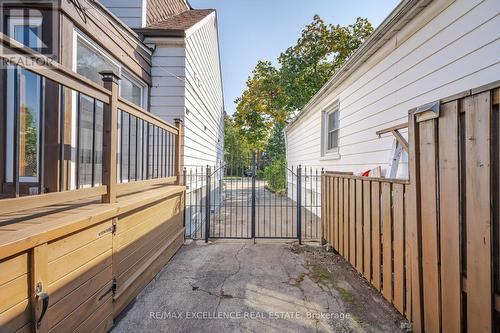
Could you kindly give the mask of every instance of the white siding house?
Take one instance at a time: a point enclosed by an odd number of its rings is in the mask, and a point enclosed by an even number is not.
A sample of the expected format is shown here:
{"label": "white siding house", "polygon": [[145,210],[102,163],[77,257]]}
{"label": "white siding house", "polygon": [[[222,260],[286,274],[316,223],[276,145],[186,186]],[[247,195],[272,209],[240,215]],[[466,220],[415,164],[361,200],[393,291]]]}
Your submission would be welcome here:
{"label": "white siding house", "polygon": [[[363,172],[380,166],[384,176],[393,154],[394,137],[390,134],[376,136],[376,131],[406,122],[409,109],[496,81],[500,79],[500,0],[403,0],[374,33],[349,60],[313,98],[286,128],[286,146],[288,163],[296,165],[300,164],[337,171]],[[406,177],[405,157],[400,164],[399,177]],[[400,130],[403,135],[407,135],[407,130]],[[328,142],[328,132],[332,133]],[[329,127],[328,120],[333,123]]]}
{"label": "white siding house", "polygon": [[222,84],[220,68],[217,25],[215,11],[187,33],[186,41],[186,82],[185,97],[186,105],[184,162],[185,166],[216,165],[223,160],[224,130],[224,105],[222,91]]}
{"label": "white siding house", "polygon": [[219,165],[223,158],[224,108],[216,10],[208,9],[192,9],[186,0],[102,0],[103,4],[120,19],[130,23],[132,28],[143,38],[144,43],[153,50],[151,75],[152,83],[150,91],[149,106],[150,111],[165,120],[173,123],[176,117],[184,121],[184,149],[183,162],[186,167]]}
{"label": "white siding house", "polygon": [[[129,23],[131,28],[140,35],[144,43],[152,50],[151,83],[148,108],[152,113],[171,123],[180,118],[184,122],[183,151],[182,161],[187,170],[187,195],[186,200],[189,204],[186,211],[186,233],[196,232],[203,219],[204,212],[190,207],[205,197],[205,177],[190,177],[193,171],[202,174],[205,166],[220,166],[223,160],[224,136],[224,107],[216,10],[208,9],[193,9],[186,0],[101,0],[119,19]],[[213,202],[219,202],[217,183],[212,189]],[[219,178],[222,169],[218,169],[215,179]]]}
{"label": "white siding house", "polygon": [[114,0],[100,0],[101,3],[108,8],[111,12],[128,26],[132,28],[137,28],[146,26],[146,0],[122,0],[118,1]]}

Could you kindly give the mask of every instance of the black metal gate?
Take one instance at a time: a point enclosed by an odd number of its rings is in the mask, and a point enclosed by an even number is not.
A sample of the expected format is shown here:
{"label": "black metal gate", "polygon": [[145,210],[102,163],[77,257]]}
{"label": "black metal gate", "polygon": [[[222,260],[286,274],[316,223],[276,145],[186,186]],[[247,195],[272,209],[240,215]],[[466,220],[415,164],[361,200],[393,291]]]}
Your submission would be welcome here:
{"label": "black metal gate", "polygon": [[321,173],[316,169],[290,165],[281,160],[275,160],[254,154],[246,158],[229,159],[217,166],[184,168],[185,183],[187,187],[186,204],[186,237],[194,239],[224,238],[243,239],[265,238],[274,239],[320,240],[320,181]]}

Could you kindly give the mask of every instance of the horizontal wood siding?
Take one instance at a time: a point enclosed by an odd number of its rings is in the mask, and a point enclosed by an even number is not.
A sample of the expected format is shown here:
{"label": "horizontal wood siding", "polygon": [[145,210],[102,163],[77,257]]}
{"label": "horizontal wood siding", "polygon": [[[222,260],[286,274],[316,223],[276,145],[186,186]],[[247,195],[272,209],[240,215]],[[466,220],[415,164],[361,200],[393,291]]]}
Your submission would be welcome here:
{"label": "horizontal wood siding", "polygon": [[145,22],[145,11],[142,9],[145,8],[145,0],[99,0],[111,12],[128,26],[132,28],[140,28],[144,26]]}
{"label": "horizontal wood siding", "polygon": [[158,44],[153,55],[152,62],[152,81],[150,105],[151,112],[166,121],[171,122],[176,118],[183,119],[185,114],[185,73],[186,51],[184,47],[176,46],[176,47]]}
{"label": "horizontal wood siding", "polygon": [[[41,303],[32,292],[38,282],[42,282],[42,291],[49,295],[49,306],[40,326],[39,332],[108,332],[113,324],[113,320],[137,295],[172,257],[182,244],[184,239],[183,217],[184,203],[184,192],[180,186],[175,190],[167,190],[168,186],[162,189],[152,190],[133,195],[105,210],[103,204],[79,203],[71,210],[71,203],[66,204],[67,209],[62,212],[51,213],[48,208],[37,208],[45,214],[35,213],[28,223],[16,222],[13,230],[8,224],[1,227],[0,235],[16,233],[37,244],[22,251],[13,253],[0,241],[0,285],[0,331],[8,333],[26,329],[30,331],[33,324],[33,311],[40,316],[36,303]],[[91,223],[80,223],[86,216]],[[11,237],[9,242],[14,242],[16,237]],[[114,281],[117,288],[113,291]]]}
{"label": "horizontal wood siding", "polygon": [[[336,89],[314,99],[312,106],[286,131],[288,163],[323,167],[327,170],[360,172],[379,166],[387,168],[394,139],[390,132],[379,137],[374,132],[407,121],[407,110],[420,105],[498,80],[500,76],[500,32],[497,28],[500,24],[500,3],[495,0],[467,0],[447,1],[443,0],[432,2],[379,50]],[[321,113],[337,99],[340,104],[340,160],[321,159]],[[407,130],[402,130],[403,135],[407,136]]]}
{"label": "horizontal wood siding", "polygon": [[26,251],[0,261],[0,288],[2,297],[0,297],[0,332],[15,332],[26,327],[30,328],[32,324],[30,297],[31,297],[29,287],[30,283],[29,264],[29,256]]}

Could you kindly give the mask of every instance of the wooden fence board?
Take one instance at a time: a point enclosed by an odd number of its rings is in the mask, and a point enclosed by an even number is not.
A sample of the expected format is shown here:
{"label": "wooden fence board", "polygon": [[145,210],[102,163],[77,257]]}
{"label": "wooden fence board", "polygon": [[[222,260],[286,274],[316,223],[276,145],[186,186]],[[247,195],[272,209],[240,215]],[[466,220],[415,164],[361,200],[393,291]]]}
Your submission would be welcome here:
{"label": "wooden fence board", "polygon": [[439,120],[439,132],[438,136],[439,148],[439,195],[440,201],[439,212],[440,228],[441,284],[442,328],[443,332],[460,332],[461,322],[461,264],[460,255],[461,251],[460,236],[460,222],[459,183],[460,179],[459,170],[458,101],[452,101],[441,106],[441,114]]}
{"label": "wooden fence board", "polygon": [[404,302],[405,292],[404,288],[405,270],[404,264],[405,250],[405,245],[404,232],[405,228],[404,209],[404,185],[400,184],[393,184],[393,243],[394,265],[393,269],[394,273],[394,295],[393,295],[395,307],[399,310],[400,313],[404,313]]}
{"label": "wooden fence board", "polygon": [[424,316],[424,327],[426,332],[440,332],[440,293],[438,265],[439,261],[438,251],[439,245],[437,225],[437,204],[436,183],[437,177],[435,164],[436,162],[437,137],[436,120],[428,120],[419,123],[420,129],[420,140],[419,144],[420,154],[421,199],[422,237],[425,241],[425,246],[422,246],[422,253]]}
{"label": "wooden fence board", "polygon": [[372,201],[371,205],[372,209],[372,274],[373,284],[376,289],[381,290],[381,257],[380,250],[381,246],[380,229],[380,182],[372,182]]}
{"label": "wooden fence board", "polygon": [[410,234],[408,224],[408,218],[409,220],[408,212],[409,198],[408,193],[410,189],[410,185],[405,185],[404,188],[404,238],[405,256],[404,258],[405,276],[404,286],[405,290],[405,300],[404,305],[405,311],[404,313],[407,319],[411,322],[412,320],[412,271],[410,263],[411,261],[411,249]]}
{"label": "wooden fence board", "polygon": [[490,175],[490,91],[478,95],[466,98],[464,103],[466,122],[465,126],[466,146],[466,198],[467,268],[467,324],[468,332],[491,332],[492,315],[491,248]]}
{"label": "wooden fence board", "polygon": [[372,229],[371,220],[371,190],[370,181],[363,181],[363,205],[364,239],[364,275],[367,280],[371,283],[371,253],[372,249],[371,240],[371,227]]}
{"label": "wooden fence board", "polygon": [[[333,232],[333,228],[334,224],[333,217],[333,205],[329,205],[326,214],[328,214],[328,220],[330,225],[328,231],[328,236],[329,242],[332,246],[333,244],[333,237],[334,239]],[[330,177],[328,182],[328,186],[329,187],[324,190],[328,192],[328,196],[330,197],[330,202],[334,202],[334,195],[333,186],[334,180]]]}
{"label": "wooden fence board", "polygon": [[[330,223],[329,219],[328,218],[329,216],[325,213],[327,209],[326,209],[325,205],[321,205],[321,215],[322,221],[325,223],[321,223],[321,238],[328,242],[328,233],[327,231],[329,227]],[[325,175],[321,174],[321,202],[326,202],[330,199],[327,195],[325,189],[327,186],[325,180]]]}
{"label": "wooden fence board", "polygon": [[349,196],[349,180],[345,178],[343,182],[344,186],[344,206],[343,211],[344,215],[343,228],[344,228],[343,235],[344,244],[343,245],[344,252],[344,256],[348,261],[349,259]]}
{"label": "wooden fence board", "polygon": [[339,252],[343,257],[344,253],[344,179],[338,179],[339,183],[339,187],[338,189],[339,197],[339,216],[338,220],[339,226],[338,225],[339,233]]}
{"label": "wooden fence board", "polygon": [[332,187],[334,201],[333,202],[333,236],[332,234],[333,240],[333,246],[338,252],[339,246],[339,192],[338,187],[339,181],[337,177],[333,178],[333,189]]}
{"label": "wooden fence board", "polygon": [[356,220],[355,222],[356,216],[356,191],[355,180],[351,179],[349,182],[349,260],[352,266],[356,267]]}
{"label": "wooden fence board", "polygon": [[382,183],[382,194],[381,198],[382,214],[381,213],[382,219],[381,223],[382,229],[382,244],[383,270],[382,289],[384,297],[390,302],[392,302],[392,222],[391,209],[392,205],[391,200],[391,183]]}
{"label": "wooden fence board", "polygon": [[356,180],[356,266],[359,273],[363,275],[363,185],[362,180]]}

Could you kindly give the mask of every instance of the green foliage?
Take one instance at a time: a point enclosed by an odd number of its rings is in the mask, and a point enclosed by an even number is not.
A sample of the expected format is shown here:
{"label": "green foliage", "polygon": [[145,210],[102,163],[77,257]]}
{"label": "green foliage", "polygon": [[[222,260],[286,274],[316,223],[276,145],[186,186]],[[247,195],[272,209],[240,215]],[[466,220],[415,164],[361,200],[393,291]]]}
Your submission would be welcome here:
{"label": "green foliage", "polygon": [[273,192],[279,195],[283,195],[286,188],[287,183],[286,174],[287,174],[286,169],[286,159],[284,155],[279,158],[273,159],[269,165],[264,168],[263,173],[264,178],[267,182],[267,187]]}
{"label": "green foliage", "polygon": [[312,97],[345,62],[349,57],[366,39],[373,32],[373,28],[367,19],[357,18],[355,23],[346,27],[331,24],[327,25],[319,16],[315,15],[312,23],[306,26],[295,46],[289,48],[279,56],[281,86],[283,87],[283,93],[286,97],[285,102],[282,106],[288,113],[302,109]]}
{"label": "green foliage", "polygon": [[247,143],[246,138],[242,133],[241,128],[235,124],[235,122],[233,118],[229,116],[225,116],[224,123],[225,123],[224,132],[224,150],[227,172],[228,175],[239,175],[240,177],[243,171],[250,166],[251,150],[250,145]]}
{"label": "green foliage", "polygon": [[247,86],[241,97],[236,100],[237,106],[234,118],[234,123],[240,130],[241,136],[252,150],[265,151],[265,155],[285,156],[283,128],[298,110],[302,109],[306,104],[345,62],[352,54],[369,36],[373,32],[373,28],[367,19],[357,18],[354,24],[346,26],[327,24],[317,15],[313,18],[312,23],[306,26],[296,44],[280,54],[278,59],[279,67],[275,67],[268,61],[259,61],[247,81]]}

